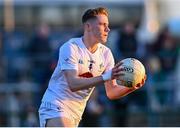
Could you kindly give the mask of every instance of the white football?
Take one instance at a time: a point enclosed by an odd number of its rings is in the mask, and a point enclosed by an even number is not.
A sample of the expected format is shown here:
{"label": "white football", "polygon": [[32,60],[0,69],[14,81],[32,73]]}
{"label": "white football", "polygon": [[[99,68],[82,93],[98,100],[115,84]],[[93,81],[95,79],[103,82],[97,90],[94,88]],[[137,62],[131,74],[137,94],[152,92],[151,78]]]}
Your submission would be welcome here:
{"label": "white football", "polygon": [[124,74],[123,76],[119,76],[116,80],[117,84],[129,87],[131,87],[135,86],[139,83],[141,83],[143,78],[144,78],[145,74],[145,68],[143,64],[138,60],[134,58],[127,58],[120,61],[124,63],[120,66],[123,70],[123,74]]}

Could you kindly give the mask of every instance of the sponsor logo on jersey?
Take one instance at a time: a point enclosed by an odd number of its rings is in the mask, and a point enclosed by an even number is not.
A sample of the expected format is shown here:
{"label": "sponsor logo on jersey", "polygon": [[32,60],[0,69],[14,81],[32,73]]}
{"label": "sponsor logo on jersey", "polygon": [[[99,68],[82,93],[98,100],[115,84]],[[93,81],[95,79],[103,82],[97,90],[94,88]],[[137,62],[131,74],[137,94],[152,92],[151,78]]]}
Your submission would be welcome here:
{"label": "sponsor logo on jersey", "polygon": [[69,65],[71,62],[69,58],[65,58],[63,63],[66,64],[68,63]]}
{"label": "sponsor logo on jersey", "polygon": [[89,71],[91,71],[93,67],[93,64],[95,64],[95,61],[93,60],[88,60],[89,64],[90,62],[88,69],[89,67]]}
{"label": "sponsor logo on jersey", "polygon": [[78,63],[80,64],[84,64],[83,60],[79,59]]}
{"label": "sponsor logo on jersey", "polygon": [[69,58],[64,59],[67,63],[69,60]]}

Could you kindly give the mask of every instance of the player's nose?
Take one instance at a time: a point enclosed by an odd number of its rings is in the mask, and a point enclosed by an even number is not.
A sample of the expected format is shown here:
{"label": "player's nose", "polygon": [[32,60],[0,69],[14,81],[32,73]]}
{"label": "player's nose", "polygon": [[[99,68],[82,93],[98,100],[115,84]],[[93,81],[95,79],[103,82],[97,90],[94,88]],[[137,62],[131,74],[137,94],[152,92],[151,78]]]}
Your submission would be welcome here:
{"label": "player's nose", "polygon": [[107,25],[106,30],[106,32],[110,32],[110,29]]}

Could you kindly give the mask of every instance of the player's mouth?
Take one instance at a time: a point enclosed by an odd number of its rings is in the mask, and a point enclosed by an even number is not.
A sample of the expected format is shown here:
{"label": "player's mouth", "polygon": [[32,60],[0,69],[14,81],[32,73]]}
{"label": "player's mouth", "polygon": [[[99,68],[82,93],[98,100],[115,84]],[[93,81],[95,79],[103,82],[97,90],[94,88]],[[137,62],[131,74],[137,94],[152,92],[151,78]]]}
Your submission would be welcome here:
{"label": "player's mouth", "polygon": [[105,37],[109,36],[107,35],[109,34],[104,34]]}
{"label": "player's mouth", "polygon": [[104,36],[108,36],[108,34],[104,34]]}

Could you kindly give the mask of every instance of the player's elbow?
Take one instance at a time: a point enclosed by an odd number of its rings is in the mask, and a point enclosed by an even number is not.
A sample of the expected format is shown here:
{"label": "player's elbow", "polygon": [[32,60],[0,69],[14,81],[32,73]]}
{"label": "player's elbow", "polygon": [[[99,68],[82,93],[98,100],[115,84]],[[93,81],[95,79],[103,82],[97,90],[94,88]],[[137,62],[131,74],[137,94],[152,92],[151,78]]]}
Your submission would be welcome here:
{"label": "player's elbow", "polygon": [[84,88],[79,85],[81,84],[76,84],[75,82],[73,83],[74,82],[67,84],[69,85],[69,89],[73,92],[74,92],[84,89]]}
{"label": "player's elbow", "polygon": [[79,90],[76,86],[77,85],[70,84],[69,87],[72,92],[75,92]]}
{"label": "player's elbow", "polygon": [[74,92],[78,91],[78,90],[74,88],[70,88],[71,91]]}
{"label": "player's elbow", "polygon": [[72,80],[74,79],[68,79],[67,82],[68,85],[70,90],[73,92],[75,92],[79,90],[78,87],[78,86],[75,81]]}

